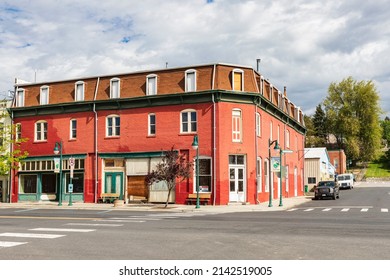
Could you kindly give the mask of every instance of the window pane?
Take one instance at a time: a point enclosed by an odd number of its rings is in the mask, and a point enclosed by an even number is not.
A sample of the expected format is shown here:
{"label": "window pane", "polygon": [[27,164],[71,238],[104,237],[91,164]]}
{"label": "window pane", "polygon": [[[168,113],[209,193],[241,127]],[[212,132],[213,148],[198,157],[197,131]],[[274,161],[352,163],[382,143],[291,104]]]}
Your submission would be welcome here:
{"label": "window pane", "polygon": [[211,175],[211,160],[209,159],[199,159],[199,174],[202,175]]}
{"label": "window pane", "polygon": [[36,193],[37,191],[37,176],[35,175],[20,175],[20,191],[18,191],[22,194],[32,193]]}

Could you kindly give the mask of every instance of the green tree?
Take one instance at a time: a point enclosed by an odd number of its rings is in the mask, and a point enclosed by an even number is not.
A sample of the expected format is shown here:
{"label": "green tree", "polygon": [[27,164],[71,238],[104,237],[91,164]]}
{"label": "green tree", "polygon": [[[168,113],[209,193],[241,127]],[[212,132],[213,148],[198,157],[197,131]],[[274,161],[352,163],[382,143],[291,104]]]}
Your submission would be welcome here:
{"label": "green tree", "polygon": [[386,143],[388,145],[390,145],[390,120],[387,116],[381,123],[382,131],[383,131],[382,138]]}
{"label": "green tree", "polygon": [[382,131],[380,124],[380,119],[381,109],[379,106],[379,96],[375,86],[372,81],[356,81],[351,76],[338,83],[331,83],[328,90],[328,95],[324,102],[325,109],[329,127],[329,132],[336,136],[338,147],[345,149],[348,158],[355,160],[369,161],[377,158],[379,154],[379,150],[381,145]]}
{"label": "green tree", "polygon": [[[15,169],[19,168],[19,164],[22,160],[28,156],[28,151],[21,151],[21,143],[25,142],[28,140],[25,138],[16,137],[17,134],[16,131],[21,128],[17,125],[8,124],[0,123],[0,175],[4,176],[8,175],[11,169]],[[3,111],[2,120],[8,118],[8,113]]]}
{"label": "green tree", "polygon": [[190,177],[193,166],[192,162],[189,162],[187,158],[182,154],[180,154],[176,151],[172,147],[170,151],[165,152],[165,154],[161,162],[157,164],[155,169],[146,176],[145,180],[148,186],[156,182],[164,181],[167,183],[168,191],[167,199],[165,204],[165,208],[167,207],[169,200],[170,193],[174,190],[178,179],[179,183],[189,178]]}
{"label": "green tree", "polygon": [[324,109],[323,111],[322,107],[320,103],[318,106],[317,104],[316,110],[312,118],[312,121],[314,129],[315,136],[318,138],[318,146],[325,146],[327,143],[328,132],[327,125],[326,115]]}

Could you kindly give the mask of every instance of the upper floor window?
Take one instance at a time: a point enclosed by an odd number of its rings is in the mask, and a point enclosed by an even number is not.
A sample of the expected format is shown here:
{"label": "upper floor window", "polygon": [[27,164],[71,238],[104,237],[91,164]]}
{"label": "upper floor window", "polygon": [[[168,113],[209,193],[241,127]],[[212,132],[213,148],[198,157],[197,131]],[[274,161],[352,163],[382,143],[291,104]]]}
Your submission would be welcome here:
{"label": "upper floor window", "polygon": [[156,115],[153,113],[152,113],[148,115],[148,135],[150,136],[154,136],[156,133]]}
{"label": "upper floor window", "polygon": [[244,71],[240,69],[234,69],[232,73],[232,86],[233,90],[238,91],[243,91],[244,89]]}
{"label": "upper floor window", "polygon": [[84,96],[85,84],[83,81],[79,81],[75,83],[75,101],[82,101],[84,100]]}
{"label": "upper floor window", "polygon": [[286,143],[286,147],[289,148],[290,146],[290,134],[289,130],[286,130],[286,137],[285,141]]}
{"label": "upper floor window", "polygon": [[0,123],[0,146],[3,146],[4,142],[4,123]]}
{"label": "upper floor window", "polygon": [[147,81],[146,82],[146,95],[156,95],[157,93],[157,75],[153,74],[151,74],[146,77]]}
{"label": "upper floor window", "polygon": [[261,136],[261,115],[258,113],[256,113],[256,136],[259,137]]}
{"label": "upper floor window", "polygon": [[47,86],[42,86],[40,89],[40,105],[45,105],[49,104],[49,87]]}
{"label": "upper floor window", "polygon": [[72,119],[71,121],[70,119],[70,139],[76,139],[77,137],[77,121],[76,119]]}
{"label": "upper floor window", "polygon": [[113,136],[119,136],[120,134],[120,117],[116,115],[110,115],[112,116],[108,116],[106,120],[106,136],[110,137]]}
{"label": "upper floor window", "polygon": [[257,170],[256,174],[257,172],[257,180],[258,192],[262,192],[263,191],[262,188],[263,184],[262,183],[262,161],[261,157],[257,157],[257,164],[256,166]]}
{"label": "upper floor window", "polygon": [[16,107],[22,107],[24,106],[24,102],[25,90],[23,89],[18,89],[16,93],[16,100],[15,98],[16,102]]}
{"label": "upper floor window", "polygon": [[19,123],[15,124],[15,140],[19,140],[23,138],[22,137],[21,125],[22,124]]}
{"label": "upper floor window", "polygon": [[120,98],[120,79],[118,78],[112,78],[110,81],[110,98]]}
{"label": "upper floor window", "polygon": [[190,69],[190,70],[185,71],[185,91],[187,92],[191,92],[196,91],[196,72],[194,69]]}
{"label": "upper floor window", "polygon": [[232,112],[232,141],[235,142],[241,142],[242,138],[242,117],[241,110],[237,109],[234,109]]}
{"label": "upper floor window", "polygon": [[39,121],[35,123],[35,141],[46,141],[47,139],[47,122],[45,121]]}
{"label": "upper floor window", "polygon": [[195,110],[187,110],[181,112],[181,131],[182,133],[186,133],[197,132],[197,114]]}

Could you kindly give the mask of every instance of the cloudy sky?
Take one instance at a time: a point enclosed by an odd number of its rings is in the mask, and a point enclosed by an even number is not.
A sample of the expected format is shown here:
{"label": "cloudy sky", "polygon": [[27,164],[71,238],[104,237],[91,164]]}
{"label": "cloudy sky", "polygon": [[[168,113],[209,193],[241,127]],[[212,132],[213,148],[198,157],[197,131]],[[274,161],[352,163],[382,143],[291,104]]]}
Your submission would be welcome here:
{"label": "cloudy sky", "polygon": [[81,77],[165,68],[166,63],[171,67],[220,62],[251,66],[256,69],[256,59],[261,59],[260,72],[282,91],[286,85],[289,98],[307,114],[313,114],[315,107],[326,97],[329,84],[351,76],[358,80],[373,80],[381,99],[381,106],[386,115],[390,115],[390,11],[388,0],[337,0],[331,1],[321,0],[150,0],[110,0],[104,1],[82,0],[0,0],[0,94],[5,96],[8,90],[12,90],[15,78],[39,82]]}

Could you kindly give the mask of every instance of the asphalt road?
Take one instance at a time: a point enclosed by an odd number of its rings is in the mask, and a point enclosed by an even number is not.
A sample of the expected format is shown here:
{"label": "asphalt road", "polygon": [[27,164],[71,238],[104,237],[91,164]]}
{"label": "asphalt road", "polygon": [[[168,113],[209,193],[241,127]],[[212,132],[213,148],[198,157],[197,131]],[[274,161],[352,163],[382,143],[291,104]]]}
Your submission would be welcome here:
{"label": "asphalt road", "polygon": [[390,186],[385,184],[362,184],[352,190],[341,190],[340,199],[330,200],[308,201],[298,207],[284,211],[266,212],[211,213],[195,212],[179,213],[167,212],[147,212],[57,209],[42,209],[0,208],[0,259],[7,260],[158,260],[319,260],[365,260],[390,259]]}

